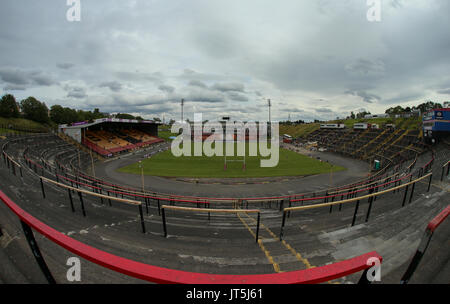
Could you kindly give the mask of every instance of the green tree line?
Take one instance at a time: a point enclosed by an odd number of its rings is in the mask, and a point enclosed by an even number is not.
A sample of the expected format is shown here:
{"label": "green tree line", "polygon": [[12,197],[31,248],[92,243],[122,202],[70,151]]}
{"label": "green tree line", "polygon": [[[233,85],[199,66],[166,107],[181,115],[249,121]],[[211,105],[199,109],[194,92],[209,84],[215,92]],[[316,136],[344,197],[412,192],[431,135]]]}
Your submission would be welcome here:
{"label": "green tree line", "polygon": [[[102,113],[97,107],[92,111],[77,110],[59,105],[53,105],[49,109],[45,103],[40,101],[34,97],[29,97],[19,102],[17,102],[14,96],[10,94],[4,94],[0,101],[0,117],[9,118],[24,118],[43,124],[51,125],[52,124],[70,124],[83,121],[92,121],[96,119],[110,117],[109,113]],[[124,113],[119,113],[114,117],[125,119],[132,119],[143,120],[143,118],[139,116],[136,117],[132,115]]]}

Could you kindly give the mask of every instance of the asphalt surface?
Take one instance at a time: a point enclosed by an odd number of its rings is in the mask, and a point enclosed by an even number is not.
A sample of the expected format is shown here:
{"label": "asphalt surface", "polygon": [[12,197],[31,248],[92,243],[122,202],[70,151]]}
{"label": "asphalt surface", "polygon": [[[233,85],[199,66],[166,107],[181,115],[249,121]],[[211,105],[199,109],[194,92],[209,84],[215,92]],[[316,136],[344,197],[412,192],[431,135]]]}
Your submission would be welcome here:
{"label": "asphalt surface", "polygon": [[[266,178],[214,179],[192,179],[190,182],[185,179],[178,180],[174,178],[170,178],[151,176],[145,176],[144,180],[145,190],[166,193],[182,195],[216,197],[252,197],[281,196],[309,192],[334,187],[337,185],[345,185],[368,176],[371,167],[365,162],[357,160],[346,158],[336,154],[317,152],[310,152],[311,157],[319,158],[323,161],[327,161],[332,164],[345,167],[347,170],[338,172],[294,178],[290,177],[282,178]],[[133,164],[141,160],[148,151],[143,151],[133,154],[123,156],[113,161],[106,161],[95,166],[95,175],[109,181],[119,184],[138,188],[142,188],[142,180],[140,175],[117,172],[117,169]]]}

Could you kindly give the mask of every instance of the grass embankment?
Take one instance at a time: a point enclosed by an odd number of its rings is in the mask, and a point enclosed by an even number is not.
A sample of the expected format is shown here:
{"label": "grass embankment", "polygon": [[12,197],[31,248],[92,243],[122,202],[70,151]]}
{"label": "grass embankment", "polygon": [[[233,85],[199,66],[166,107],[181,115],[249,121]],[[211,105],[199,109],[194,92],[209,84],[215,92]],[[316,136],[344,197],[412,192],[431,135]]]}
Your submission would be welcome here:
{"label": "grass embankment", "polygon": [[280,125],[280,135],[287,134],[295,138],[300,137],[304,137],[311,133],[320,128],[320,124],[318,123],[308,123],[310,124],[289,125]]}
{"label": "grass embankment", "polygon": [[[9,133],[25,133],[22,131],[29,130],[47,132],[49,126],[44,125],[27,119],[21,118],[8,118],[0,117],[0,133],[4,133],[2,134]],[[12,129],[9,128],[9,126],[12,126]],[[16,131],[16,130],[20,130],[21,131]]]}

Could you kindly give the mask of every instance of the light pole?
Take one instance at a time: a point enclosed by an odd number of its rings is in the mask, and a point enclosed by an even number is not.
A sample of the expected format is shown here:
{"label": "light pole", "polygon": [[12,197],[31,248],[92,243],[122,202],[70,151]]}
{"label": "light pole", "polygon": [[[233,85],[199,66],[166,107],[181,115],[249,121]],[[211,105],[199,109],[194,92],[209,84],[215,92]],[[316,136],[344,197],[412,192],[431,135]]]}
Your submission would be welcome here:
{"label": "light pole", "polygon": [[183,120],[184,118],[184,101],[186,100],[182,99],[181,100],[181,122],[185,121]]}

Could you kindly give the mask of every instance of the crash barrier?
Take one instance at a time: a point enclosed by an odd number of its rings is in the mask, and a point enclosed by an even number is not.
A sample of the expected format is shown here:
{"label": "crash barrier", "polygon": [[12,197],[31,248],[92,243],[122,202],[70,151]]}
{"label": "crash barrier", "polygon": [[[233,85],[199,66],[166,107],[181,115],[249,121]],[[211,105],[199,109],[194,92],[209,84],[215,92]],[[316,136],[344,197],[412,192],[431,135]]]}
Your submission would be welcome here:
{"label": "crash barrier", "polygon": [[[161,214],[161,210],[160,201],[167,201],[172,204],[176,202],[183,203],[189,203],[196,204],[199,208],[200,204],[209,205],[211,202],[204,200],[191,200],[172,198],[167,198],[158,196],[154,196],[146,194],[131,194],[127,192],[119,191],[110,189],[106,190],[102,188],[95,185],[85,183],[75,180],[69,178],[59,174],[55,173],[55,176],[57,180],[61,179],[71,183],[72,188],[74,184],[78,190],[80,186],[81,187],[86,187],[101,194],[102,194],[102,191],[106,191],[107,197],[111,197],[113,194],[117,198],[120,194],[124,199],[124,196],[128,196],[145,200],[146,205],[146,209],[147,215],[149,212],[149,200],[151,199],[157,201],[158,207],[158,214]],[[92,193],[91,191],[87,193]]]}
{"label": "crash barrier", "polygon": [[[448,176],[449,175],[450,167],[450,161],[447,162],[447,163],[442,166],[441,178],[440,181],[443,181],[444,177],[444,176]],[[446,172],[446,173],[443,172],[447,171]]]}
{"label": "crash barrier", "polygon": [[256,240],[257,243],[259,238],[260,218],[260,210],[254,210],[232,209],[222,209],[200,208],[190,208],[186,207],[170,206],[164,205],[161,207],[162,211],[162,220],[164,233],[164,237],[167,237],[167,233],[166,216],[165,210],[181,211],[190,212],[195,212],[208,213],[208,220],[210,220],[210,213],[223,213],[232,214],[247,213],[245,214],[252,213],[256,213],[257,215]]}
{"label": "crash barrier", "polygon": [[401,279],[401,284],[408,284],[412,276],[417,268],[425,253],[431,241],[433,234],[438,227],[443,223],[450,213],[450,204],[441,212],[434,218],[428,224],[424,234],[421,239],[421,241],[416,252],[411,261],[406,271]]}
{"label": "crash barrier", "polygon": [[[133,198],[145,199],[147,214],[148,212],[149,199],[153,199],[157,201],[158,205],[158,214],[161,215],[160,200],[168,201],[172,204],[177,201],[182,202],[196,203],[198,208],[200,202],[198,197],[196,201],[188,200],[183,196],[170,195],[170,197],[154,196],[158,194],[149,195],[143,191],[141,194],[133,194],[115,190],[114,190],[121,187],[112,186],[113,190],[105,190],[108,195],[113,194],[122,196],[127,195]],[[281,212],[283,207],[288,200],[284,197],[269,197],[267,198],[257,198],[237,199],[239,200],[228,198],[202,198],[205,199],[210,199],[209,203],[216,201],[217,202],[229,201],[233,204],[232,207],[236,209],[245,203],[248,210],[249,202],[254,203],[269,203],[269,208],[271,207],[271,203],[274,202],[279,203],[279,208]],[[355,196],[357,192],[368,191],[373,191],[373,187],[377,191],[380,186],[385,187],[393,182],[390,182],[391,177],[386,177],[384,181],[388,180],[389,182],[382,185],[373,182],[368,185],[375,185],[371,188],[367,188],[368,184],[359,187],[366,187],[365,189],[356,190],[351,188],[349,193],[341,193],[341,201],[345,195],[347,195],[347,199]],[[289,207],[291,207],[293,202],[298,201],[302,202],[323,199],[325,204],[330,198],[333,202],[338,195],[330,195],[327,193],[321,197],[316,197],[314,192],[311,198],[304,198],[304,196],[299,200],[293,200],[289,199]],[[75,182],[76,187],[83,186],[90,188],[94,192],[102,192],[100,185],[94,182],[95,186],[87,184],[83,184],[77,181],[76,182],[77,176],[75,176],[75,181],[71,180],[69,181],[73,187]],[[57,162],[57,167],[55,165],[55,173],[56,181],[59,182],[58,176],[63,177],[57,174],[57,168],[63,170],[65,175],[67,175],[62,167]],[[32,161],[26,157],[25,153],[27,149],[24,149],[24,156],[31,169]],[[52,170],[51,166],[45,161],[41,160],[46,169]],[[412,163],[408,166],[407,170],[411,168],[417,162],[417,156]],[[428,171],[429,165],[434,161],[434,152],[433,154],[433,159],[428,164],[424,166]],[[37,172],[37,167],[41,167],[43,172],[43,167],[34,163],[34,171]],[[396,186],[398,181],[400,184],[402,179],[406,178],[407,176],[400,179],[400,181],[394,180]],[[345,185],[335,189],[341,189],[346,188]],[[180,197],[185,199],[175,199],[172,197]],[[330,214],[332,211],[333,206],[330,206]],[[339,205],[340,210],[343,205]],[[419,176],[423,173],[419,172]],[[67,177],[62,178],[67,180]],[[381,182],[382,180],[376,181]],[[290,217],[290,212],[288,214]]]}
{"label": "crash barrier", "polygon": [[[210,202],[221,202],[230,201],[233,205],[233,206],[237,203],[244,203],[244,202],[248,205],[249,202],[261,203],[264,202],[277,202],[281,204],[286,200],[298,197],[302,197],[303,198],[308,195],[312,195],[311,196],[316,198],[317,192],[312,192],[301,194],[291,195],[287,196],[269,197],[255,197],[233,198],[225,198],[203,197],[198,197],[179,195],[158,193],[152,192],[153,196],[157,196],[163,199],[166,197],[174,198],[175,197],[180,197],[185,199],[202,200],[207,200]],[[120,186],[97,178],[94,178],[78,171],[76,176],[80,176],[87,181],[89,180],[90,182],[95,181],[98,185],[102,185],[106,188],[117,189],[122,189],[122,192],[127,192],[131,194],[145,195],[149,194],[132,188]],[[360,185],[364,183],[371,182],[376,179],[371,178],[371,179],[356,183],[342,186],[333,189],[350,189],[356,185]],[[325,190],[320,190],[319,192],[325,192]]]}
{"label": "crash barrier", "polygon": [[[158,214],[161,215],[160,205],[160,201],[167,201],[172,204],[177,202],[197,204],[198,208],[201,204],[224,203],[232,203],[232,208],[235,209],[245,206],[247,210],[250,203],[259,203],[261,204],[268,203],[270,208],[272,203],[279,203],[280,212],[282,211],[283,205],[286,200],[285,197],[252,198],[236,199],[230,200],[232,199],[206,198],[198,198],[195,200],[183,199],[183,197],[179,199],[172,197],[157,196],[142,192],[133,193],[114,190],[114,188],[110,188],[106,190],[100,187],[95,181],[92,185],[92,181],[85,180],[86,182],[77,181],[75,176],[75,180],[59,174],[55,171],[55,176],[58,182],[60,180],[64,180],[71,183],[73,188],[74,184],[77,188],[83,186],[89,188],[93,191],[100,192],[104,191],[109,195],[121,195],[122,197],[127,196],[134,198],[143,199],[146,201],[147,213],[148,215],[148,204],[150,199],[157,201],[158,207]],[[289,208],[292,202],[303,202],[307,201],[320,200],[324,199],[325,203],[329,199],[335,200],[333,198],[340,196],[343,198],[346,194],[348,199],[349,196],[354,197],[359,193],[365,191],[369,191],[383,187],[385,188],[391,184],[395,185],[400,184],[402,180],[412,176],[410,174],[403,177],[395,179],[391,181],[392,176],[388,178],[389,182],[379,184],[373,183],[374,187],[355,190],[353,189],[347,193],[343,193],[321,197],[304,198],[296,200],[289,200]]]}
{"label": "crash barrier", "polygon": [[15,161],[5,152],[2,153],[2,154],[4,161],[8,168],[8,169],[11,168],[13,174],[16,175],[16,167],[18,168],[20,172],[20,176],[23,177],[22,166]]}
{"label": "crash barrier", "polygon": [[[289,198],[289,207],[291,207],[292,202],[298,201],[305,202],[303,201],[323,199],[325,203],[330,199],[334,200],[334,198],[331,194],[344,191],[354,192],[357,191],[361,192],[368,190],[367,186],[381,182],[383,179],[375,182],[373,178],[370,178],[361,182],[350,184],[351,185],[360,185],[352,189],[348,185],[335,188],[339,190],[329,192],[327,191],[324,196],[316,196],[316,193],[312,193],[311,198],[305,198],[306,194],[302,195],[300,200],[291,199],[301,195],[281,196],[277,197],[251,198],[245,198],[239,199],[233,198],[189,197],[178,195],[168,195],[153,193],[153,195],[149,195],[148,193],[135,191],[135,192],[125,193],[131,190],[131,188],[122,187],[112,184],[110,184],[99,179],[93,178],[83,174],[79,174],[91,183],[94,179],[96,187],[94,187],[86,183],[83,185],[89,187],[94,191],[102,191],[99,186],[103,185],[112,189],[111,192],[122,196],[127,195],[131,197],[138,197],[146,199],[146,200],[151,199],[157,200],[159,206],[159,200],[165,200],[174,202],[177,197],[186,202],[199,203],[199,200],[207,200],[211,202],[215,201],[220,202],[229,201],[233,204],[233,208],[236,208],[236,205],[245,203],[248,207],[248,203],[269,203],[269,207],[272,202],[279,202],[280,211],[282,210],[283,204]],[[43,164],[46,169],[52,170],[51,166],[47,163],[43,161]],[[408,166],[407,170],[410,171],[410,168],[417,162],[417,156],[414,161]],[[57,163],[57,168],[66,172],[64,167]],[[341,200],[345,194],[349,199],[349,193],[341,193]],[[29,166],[32,161],[24,155]],[[55,166],[55,175],[58,182],[57,171]],[[358,187],[364,187],[365,189],[361,190],[357,190]],[[36,167],[41,167],[34,163],[35,171],[36,173]],[[76,183],[81,183],[76,181],[78,176],[74,176]],[[384,179],[390,181],[392,176]],[[428,166],[433,160],[425,166],[428,171]],[[73,187],[74,181],[70,181]],[[350,193],[350,196],[354,196],[354,193]],[[159,213],[160,215],[160,209],[158,206]],[[418,175],[423,174],[423,171]],[[361,184],[366,183],[365,186]],[[392,175],[397,177],[398,175]],[[24,152],[25,155],[26,150]]]}
{"label": "crash barrier", "polygon": [[418,173],[418,177],[420,177],[429,172],[434,163],[435,159],[434,152],[432,158],[432,159],[426,164],[419,169]]}
{"label": "crash barrier", "polygon": [[[198,205],[200,199],[206,200],[207,199],[211,202],[224,202],[228,200],[233,204],[233,209],[238,204],[246,203],[248,209],[249,202],[258,203],[263,203],[267,202],[269,205],[273,202],[279,203],[280,211],[282,210],[283,204],[287,197],[291,198],[292,196],[271,197],[265,198],[246,198],[240,199],[228,198],[200,198],[198,197],[194,198],[198,201],[191,201],[186,199],[188,197],[182,196],[172,195],[165,197],[160,194],[153,193],[151,196],[144,192],[139,192],[129,193],[123,192],[127,190],[119,191],[113,189],[129,189],[114,185],[110,186],[104,184],[108,184],[101,180],[93,178],[84,175],[87,183],[87,181],[92,182],[91,180],[94,180],[96,185],[99,186],[104,185],[104,187],[108,187],[112,188],[111,193],[119,194],[123,196],[126,195],[133,197],[139,197],[147,199],[153,199],[158,200],[158,204],[159,206],[159,200],[167,200],[172,202],[176,201],[173,197],[181,197],[185,199],[183,201],[188,202],[197,203]],[[316,197],[314,192],[311,199],[305,199],[303,194],[301,200],[307,200],[324,199],[325,203],[329,199],[335,199],[326,192],[326,196],[320,197]],[[89,187],[94,191],[101,191],[101,187],[94,187],[88,184],[83,185]],[[415,164],[417,158],[406,168],[409,169]],[[51,171],[51,167],[44,161],[44,166]],[[369,180],[365,182],[370,182],[369,186],[376,183]],[[63,167],[57,164],[59,169],[64,171]],[[342,186],[335,189],[343,189],[348,187]],[[364,191],[368,189],[366,184],[358,187],[367,187]],[[387,177],[383,180],[389,180],[393,177]],[[58,178],[55,167],[55,174],[57,181]],[[28,162],[32,161],[25,156],[25,157]],[[289,201],[289,208],[291,205],[292,201]],[[354,189],[349,189],[353,192],[357,190]],[[70,181],[73,187],[74,181]],[[76,175],[74,180],[78,179]],[[160,214],[160,209],[158,206],[159,214]],[[67,176],[67,172],[63,174]],[[81,183],[76,181],[75,181],[76,183]]]}
{"label": "crash barrier", "polygon": [[288,212],[300,211],[304,210],[327,207],[349,203],[356,202],[355,207],[354,213],[352,221],[351,226],[355,225],[358,210],[361,200],[368,199],[369,205],[365,219],[365,222],[368,222],[374,198],[379,196],[405,188],[404,194],[402,202],[402,207],[404,207],[407,199],[408,191],[409,186],[412,185],[412,187],[409,199],[409,203],[411,203],[414,194],[415,184],[429,177],[427,193],[428,191],[429,193],[432,179],[432,173],[428,173],[428,174],[406,183],[402,185],[396,186],[392,188],[378,192],[373,193],[359,197],[347,199],[339,201],[318,204],[296,207],[284,208],[280,233],[280,239],[281,241],[284,233],[284,229]]}
{"label": "crash barrier", "polygon": [[94,193],[89,191],[69,186],[52,180],[44,177],[40,175],[40,182],[42,194],[45,200],[46,196],[44,185],[44,182],[50,183],[59,187],[67,189],[69,199],[71,207],[72,212],[75,212],[73,201],[72,192],[77,192],[81,205],[82,213],[85,218],[86,216],[86,212],[83,198],[82,194],[84,194],[100,198],[103,205],[103,199],[109,200],[109,204],[111,207],[111,200],[123,203],[125,203],[129,205],[138,206],[141,224],[142,232],[145,233],[146,231],[142,207],[142,202],[128,199],[116,198],[98,193]]}
{"label": "crash barrier", "polygon": [[412,176],[411,173],[400,178],[398,173],[393,181],[389,176],[389,181],[381,184],[375,183],[374,182],[372,187],[367,187],[360,189],[356,188],[344,193],[333,194],[321,197],[303,198],[289,201],[291,203],[300,202],[303,204],[304,202],[318,200],[322,200],[326,203],[330,198],[333,202],[335,198],[340,196],[342,201],[344,198],[344,196],[347,196],[347,199],[356,197],[358,193],[368,191],[377,192],[379,188],[383,187],[384,188],[388,187],[389,185],[394,184],[394,186],[400,185],[404,179],[410,178],[411,180]]}
{"label": "crash barrier", "polygon": [[124,258],[93,247],[76,240],[60,232],[40,221],[22,209],[0,190],[0,198],[19,219],[28,243],[33,254],[41,270],[50,284],[57,283],[44,260],[34,236],[33,229],[54,243],[76,255],[98,265],[125,275],[146,281],[163,284],[282,284],[318,284],[343,277],[363,271],[359,284],[371,283],[368,279],[368,272],[378,263],[382,263],[382,257],[375,251],[363,254],[354,258],[319,267],[304,270],[280,273],[251,275],[223,275],[196,273],[169,269],[150,265]]}

